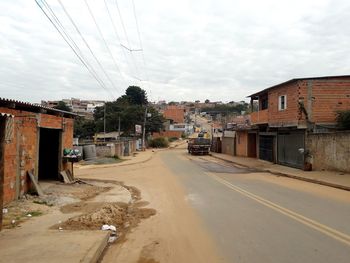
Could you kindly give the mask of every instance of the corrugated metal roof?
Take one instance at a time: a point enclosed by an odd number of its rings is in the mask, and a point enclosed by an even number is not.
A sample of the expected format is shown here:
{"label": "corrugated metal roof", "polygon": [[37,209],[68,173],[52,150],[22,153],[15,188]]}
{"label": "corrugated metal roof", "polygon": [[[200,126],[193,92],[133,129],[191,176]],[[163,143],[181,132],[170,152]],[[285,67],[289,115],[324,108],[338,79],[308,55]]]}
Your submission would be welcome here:
{"label": "corrugated metal roof", "polygon": [[5,117],[9,117],[10,118],[14,117],[14,115],[7,113],[0,112],[0,116]]}
{"label": "corrugated metal roof", "polygon": [[70,112],[52,108],[44,106],[39,104],[26,102],[15,100],[3,98],[0,97],[0,106],[5,107],[12,109],[16,109],[28,111],[33,112],[40,112],[44,110],[47,114],[58,115],[56,114],[61,114],[64,116],[72,117],[79,116],[78,114]]}
{"label": "corrugated metal roof", "polygon": [[278,84],[267,88],[253,94],[246,97],[256,97],[256,96],[269,90],[280,86],[294,82],[301,80],[312,80],[325,79],[342,78],[350,78],[350,75],[341,75],[337,76],[327,76],[315,77],[297,78],[291,79],[289,80]]}

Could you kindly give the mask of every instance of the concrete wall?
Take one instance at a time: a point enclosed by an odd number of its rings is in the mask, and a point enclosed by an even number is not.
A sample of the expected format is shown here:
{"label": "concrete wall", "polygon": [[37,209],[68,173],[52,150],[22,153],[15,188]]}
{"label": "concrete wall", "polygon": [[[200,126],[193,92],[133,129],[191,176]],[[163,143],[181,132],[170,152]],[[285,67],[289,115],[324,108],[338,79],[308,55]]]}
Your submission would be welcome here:
{"label": "concrete wall", "polygon": [[233,156],[235,152],[235,138],[233,137],[223,137],[222,140],[222,149],[221,147],[222,153],[231,155]]}
{"label": "concrete wall", "polygon": [[106,145],[96,145],[96,153],[98,157],[112,157],[117,156],[121,157],[130,155],[137,150],[136,143],[137,145],[137,140],[131,140],[127,141],[123,141],[114,143],[109,143]]}
{"label": "concrete wall", "polygon": [[311,159],[310,161],[314,170],[333,170],[346,172],[350,172],[350,163],[349,159],[350,155],[350,132],[338,132],[340,133],[320,134],[312,134],[307,136],[306,143],[306,149],[308,149],[311,155]]}
{"label": "concrete wall", "polygon": [[[4,202],[5,204],[20,197],[26,193],[31,186],[30,181],[27,175],[27,172],[34,169],[34,176],[38,176],[39,139],[40,128],[49,128],[60,129],[62,132],[62,143],[61,148],[72,148],[73,136],[73,119],[66,118],[47,114],[36,113],[0,107],[0,112],[10,113],[16,117],[9,119],[12,122],[11,125],[7,125],[5,133],[7,134],[5,143],[4,182]],[[59,166],[63,169],[70,169],[70,165],[66,163],[60,162]]]}

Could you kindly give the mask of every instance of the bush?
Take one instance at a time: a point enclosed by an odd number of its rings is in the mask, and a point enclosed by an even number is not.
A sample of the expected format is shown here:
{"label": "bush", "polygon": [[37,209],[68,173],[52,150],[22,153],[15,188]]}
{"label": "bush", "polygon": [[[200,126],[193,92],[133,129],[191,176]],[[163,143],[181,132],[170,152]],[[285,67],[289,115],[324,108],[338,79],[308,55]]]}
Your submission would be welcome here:
{"label": "bush", "polygon": [[169,142],[173,142],[179,139],[176,137],[172,137],[168,139]]}
{"label": "bush", "polygon": [[168,139],[163,137],[158,137],[160,138],[156,138],[149,141],[149,146],[155,148],[164,148],[168,147],[169,143]]}
{"label": "bush", "polygon": [[347,111],[339,111],[337,114],[337,123],[339,128],[342,129],[346,130],[350,130],[350,110],[345,110]]}

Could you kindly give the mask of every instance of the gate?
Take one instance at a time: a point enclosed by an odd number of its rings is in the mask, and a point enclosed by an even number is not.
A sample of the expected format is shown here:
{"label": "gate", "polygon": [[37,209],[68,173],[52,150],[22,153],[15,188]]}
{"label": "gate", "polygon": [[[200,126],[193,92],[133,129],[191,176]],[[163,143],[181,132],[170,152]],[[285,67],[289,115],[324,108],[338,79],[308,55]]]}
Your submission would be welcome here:
{"label": "gate", "polygon": [[304,154],[299,149],[304,149],[305,145],[304,140],[304,133],[300,132],[291,132],[289,133],[278,133],[278,163],[284,165],[302,169],[304,166]]}
{"label": "gate", "polygon": [[274,146],[273,142],[274,140],[274,136],[270,136],[260,135],[259,138],[259,157],[260,159],[272,162],[274,162],[274,150],[273,152]]}

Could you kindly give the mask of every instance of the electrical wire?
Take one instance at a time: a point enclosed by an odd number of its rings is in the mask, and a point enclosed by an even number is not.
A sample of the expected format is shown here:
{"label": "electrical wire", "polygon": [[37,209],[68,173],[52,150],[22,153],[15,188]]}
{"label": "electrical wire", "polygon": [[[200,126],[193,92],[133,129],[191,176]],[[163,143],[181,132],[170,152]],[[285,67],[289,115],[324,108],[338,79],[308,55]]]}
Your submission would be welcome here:
{"label": "electrical wire", "polygon": [[138,75],[140,75],[140,71],[135,60],[134,56],[133,56],[130,43],[126,29],[122,16],[121,12],[119,7],[118,0],[115,0],[115,2],[117,9],[119,17],[123,30],[127,43],[128,47],[128,49],[130,52],[132,60],[137,72],[138,72]]}
{"label": "electrical wire", "polygon": [[98,65],[106,77],[110,82],[114,89],[118,90],[114,83],[102,65],[96,56],[86,40],[82,34],[78,27],[74,21],[71,16],[66,9],[61,0],[57,0],[66,15],[70,21],[73,25],[76,31],[77,32],[84,43],[85,45],[88,49]]}
{"label": "electrical wire", "polygon": [[120,70],[120,69],[109,47],[98,24],[88,3],[87,0],[84,0],[85,3],[93,20],[98,31],[103,41],[105,46],[113,61],[115,65],[115,66],[120,74],[122,78],[125,85],[127,85],[124,77]]}
{"label": "electrical wire", "polygon": [[139,25],[137,17],[136,9],[135,5],[134,0],[132,0],[133,10],[135,20],[138,36],[139,41],[141,50],[142,50],[142,57],[145,69],[145,75],[146,73],[147,82],[150,90],[149,82],[149,78],[147,70],[146,60],[145,59],[143,46],[142,42],[141,35],[139,28]]}
{"label": "electrical wire", "polygon": [[[105,5],[108,15],[109,18],[113,27],[114,32],[116,36],[118,42],[121,44],[121,39],[119,35],[113,19],[112,18],[111,13],[110,11],[106,0],[104,0]],[[122,51],[125,59],[129,68],[129,69],[131,75],[132,73],[131,67],[132,68],[128,59],[125,51],[123,47],[122,50]]]}
{"label": "electrical wire", "polygon": [[[64,40],[81,62],[86,68],[93,77],[99,84],[102,88],[108,92],[113,98],[115,98],[113,94],[108,90],[104,83],[99,77],[98,75],[87,61],[85,61],[80,49],[76,50],[73,46],[77,47],[76,43],[69,36],[65,30],[63,26],[59,21],[59,19],[55,16],[54,20],[52,19],[44,9],[42,5],[37,1],[39,0],[35,0],[36,3],[41,10],[50,22],[55,28]],[[49,11],[53,12],[52,10],[45,0],[41,0],[41,3],[43,3]],[[70,43],[69,40],[71,40],[74,44]],[[58,25],[56,24],[57,22],[58,20]],[[58,28],[61,27],[61,30]],[[56,23],[54,21],[55,19]]]}

